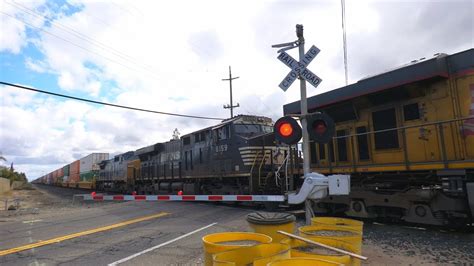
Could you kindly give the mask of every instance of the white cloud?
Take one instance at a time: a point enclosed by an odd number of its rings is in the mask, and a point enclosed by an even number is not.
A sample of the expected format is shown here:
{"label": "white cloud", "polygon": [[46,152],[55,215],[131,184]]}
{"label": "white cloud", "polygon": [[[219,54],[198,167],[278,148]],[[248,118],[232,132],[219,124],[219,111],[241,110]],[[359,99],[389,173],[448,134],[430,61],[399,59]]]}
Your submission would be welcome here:
{"label": "white cloud", "polygon": [[31,10],[35,11],[35,9],[44,4],[45,0],[31,1],[13,1],[5,0],[0,3],[0,25],[1,29],[0,34],[0,52],[9,52],[17,55],[27,43],[26,27],[24,22],[21,21],[28,17],[34,17],[30,21],[31,25],[35,27],[43,26],[44,20],[31,14]]}
{"label": "white cloud", "polygon": [[35,72],[42,73],[46,73],[47,71],[47,67],[44,62],[40,61],[37,61],[29,57],[27,57],[25,63],[26,67],[31,70]]}
{"label": "white cloud", "polygon": [[25,45],[25,40],[26,36],[25,31],[25,26],[20,22],[9,16],[4,15],[0,18],[0,22],[2,26],[2,30],[0,34],[0,51],[8,51],[15,54],[19,53],[21,48]]}

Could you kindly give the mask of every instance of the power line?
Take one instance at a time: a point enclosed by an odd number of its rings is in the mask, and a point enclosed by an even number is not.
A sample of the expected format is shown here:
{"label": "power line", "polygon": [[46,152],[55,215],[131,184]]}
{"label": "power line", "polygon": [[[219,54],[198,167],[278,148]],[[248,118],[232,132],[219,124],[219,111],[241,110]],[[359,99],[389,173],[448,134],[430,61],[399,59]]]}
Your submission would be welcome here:
{"label": "power line", "polygon": [[137,65],[143,65],[145,70],[152,72],[151,70],[151,66],[136,61],[133,57],[126,54],[102,42],[96,40],[78,31],[73,28],[63,24],[56,21],[52,18],[48,16],[43,15],[40,13],[19,3],[14,2],[10,3],[6,2],[6,3],[19,10],[23,12],[43,19],[51,23],[52,26],[56,26],[58,28],[94,45],[107,52],[109,52],[125,60]]}
{"label": "power line", "polygon": [[[60,29],[99,48],[116,56],[121,58],[122,60],[130,62],[136,65],[149,72],[153,76],[157,77],[152,66],[139,61],[135,58],[112,47],[106,44],[88,36],[78,31],[73,28],[58,22],[52,18],[44,15],[34,10],[12,0],[12,3],[6,3],[19,10],[27,14],[42,18],[51,23],[52,26],[55,26]],[[73,45],[78,46],[78,45],[69,40],[64,39],[49,32],[43,29],[34,26],[11,15],[1,12],[4,14],[14,18],[25,24],[42,31],[55,37],[72,44]],[[209,56],[212,56],[208,50],[204,50],[198,45],[194,42],[190,40],[190,42],[194,48],[201,52],[203,52]],[[108,58],[97,53],[93,51],[88,50],[85,48],[81,47],[79,48],[85,49],[89,52],[93,53],[113,62],[124,66],[124,65],[114,60]],[[84,12],[83,14],[98,20],[102,23],[112,27],[110,24],[106,23],[98,18]],[[137,11],[141,12],[138,8],[134,7]],[[136,68],[132,70],[137,71]]]}
{"label": "power line", "polygon": [[165,115],[183,117],[199,119],[216,120],[224,120],[224,118],[209,117],[190,115],[173,113],[167,112],[157,111],[139,108],[121,105],[114,104],[103,102],[93,100],[77,97],[56,93],[37,89],[1,81],[0,80],[0,84],[4,85],[18,88],[31,91],[42,93],[55,96],[81,101],[91,103],[121,108],[132,110],[152,113]]}
{"label": "power line", "polygon": [[[96,55],[105,59],[109,61],[120,65],[131,70],[141,73],[140,71],[127,65],[123,64],[120,62],[105,56],[97,52],[93,51],[75,43],[74,42],[57,35],[39,27],[37,27],[14,16],[4,12],[0,11],[3,14],[21,22],[22,23],[43,32],[73,45],[85,51]],[[156,79],[158,79],[156,75],[150,74]]]}

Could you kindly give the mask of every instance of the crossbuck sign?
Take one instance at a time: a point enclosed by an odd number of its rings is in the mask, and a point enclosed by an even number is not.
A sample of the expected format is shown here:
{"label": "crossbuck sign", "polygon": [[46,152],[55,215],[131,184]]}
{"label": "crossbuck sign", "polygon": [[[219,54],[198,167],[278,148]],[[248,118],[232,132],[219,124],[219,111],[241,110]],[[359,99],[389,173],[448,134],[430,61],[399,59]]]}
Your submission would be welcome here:
{"label": "crossbuck sign", "polygon": [[298,75],[306,80],[310,83],[315,87],[316,87],[320,84],[321,80],[318,76],[311,72],[307,67],[309,64],[316,56],[320,51],[317,47],[313,45],[307,52],[302,59],[300,63],[284,51],[279,54],[278,59],[290,68],[292,69],[278,86],[284,91],[286,91],[296,79]]}

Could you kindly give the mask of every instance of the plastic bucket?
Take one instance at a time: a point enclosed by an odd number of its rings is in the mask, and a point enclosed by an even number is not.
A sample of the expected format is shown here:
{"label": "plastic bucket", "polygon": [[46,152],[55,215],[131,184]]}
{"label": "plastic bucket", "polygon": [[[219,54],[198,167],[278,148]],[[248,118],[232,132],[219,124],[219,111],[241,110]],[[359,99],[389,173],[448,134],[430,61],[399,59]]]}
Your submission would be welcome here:
{"label": "plastic bucket", "polygon": [[292,258],[290,259],[285,259],[272,262],[269,263],[268,266],[327,266],[344,265],[334,262],[332,262],[319,259],[309,258]]}
{"label": "plastic bucket", "polygon": [[272,243],[270,244],[262,244],[248,247],[240,248],[229,251],[218,253],[213,256],[213,265],[216,266],[231,266],[229,265],[242,266],[250,265],[257,266],[265,266],[270,262],[282,259],[290,259],[290,246],[283,244]]}
{"label": "plastic bucket", "polygon": [[[299,232],[301,236],[324,244],[329,245],[335,244],[334,240],[346,242],[349,246],[345,247],[356,254],[361,254],[362,246],[362,236],[361,232],[343,228],[339,226],[329,225],[312,225],[310,226],[304,226],[299,228]],[[352,265],[360,265],[360,260],[356,259],[352,259],[353,262]],[[341,247],[335,246],[337,248]]]}
{"label": "plastic bucket", "polygon": [[269,236],[273,238],[273,243],[278,243],[287,237],[283,235],[278,233],[279,230],[284,231],[290,233],[294,233],[295,229],[295,223],[296,217],[293,215],[285,213],[259,212],[247,214],[247,221],[254,232],[264,234]]}
{"label": "plastic bucket", "polygon": [[351,244],[358,253],[361,251],[362,235],[359,231],[352,230],[343,228],[339,226],[327,225],[312,225],[310,226],[303,226],[298,229],[301,236],[320,242],[319,240],[331,239],[343,241]]}
{"label": "plastic bucket", "polygon": [[330,225],[339,226],[343,228],[352,230],[357,231],[362,233],[363,231],[363,222],[357,220],[344,218],[332,217],[315,217],[311,219],[311,225]]}
{"label": "plastic bucket", "polygon": [[[291,249],[290,253],[292,258],[296,258],[303,257],[319,259],[343,264],[348,265],[352,264],[350,256],[339,253],[334,252],[327,250],[327,253],[322,247],[320,252],[316,251],[313,252],[308,248],[315,247],[315,246],[300,240],[288,238],[280,243],[290,245]],[[341,249],[351,252],[355,252],[352,247],[353,246],[348,243],[342,241],[327,239],[324,244]],[[308,249],[309,250],[303,250],[301,249]]]}
{"label": "plastic bucket", "polygon": [[272,242],[272,238],[266,235],[262,234],[246,232],[226,232],[222,233],[216,233],[207,235],[202,238],[205,254],[205,265],[212,265],[213,261],[212,256],[214,254],[231,250],[244,247],[252,246],[258,244],[267,244]]}

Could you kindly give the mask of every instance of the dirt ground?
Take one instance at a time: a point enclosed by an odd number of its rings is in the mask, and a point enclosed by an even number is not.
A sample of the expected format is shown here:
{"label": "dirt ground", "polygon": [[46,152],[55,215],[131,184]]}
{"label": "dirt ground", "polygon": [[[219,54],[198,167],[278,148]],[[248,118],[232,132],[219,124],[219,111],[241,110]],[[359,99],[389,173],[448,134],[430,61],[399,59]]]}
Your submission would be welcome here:
{"label": "dirt ground", "polygon": [[35,189],[30,190],[12,190],[4,193],[0,195],[0,210],[5,210],[5,201],[8,200],[7,207],[15,206],[15,199],[19,200],[19,208],[24,210],[29,209],[40,208],[44,206],[48,206],[56,203],[51,195],[43,193]]}
{"label": "dirt ground", "polygon": [[[56,187],[34,186],[30,189],[14,190],[1,194],[0,195],[0,227],[2,222],[13,220],[24,220],[42,218],[53,216],[58,213],[63,213],[66,215],[70,212],[77,212],[84,208],[94,208],[109,204],[117,204],[112,202],[103,202],[98,204],[94,202],[88,203],[84,203],[77,199],[73,199],[73,195],[89,193],[91,191],[83,190],[62,188]],[[5,210],[5,207],[10,208],[15,207],[15,210]],[[7,206],[5,204],[5,200],[9,200]],[[18,199],[18,205],[16,204],[15,199]]]}
{"label": "dirt ground", "polygon": [[[442,228],[426,228],[395,224],[382,224],[371,221],[365,221],[362,254],[370,259],[362,265],[474,265],[474,233],[472,228],[460,231],[454,231]],[[48,216],[53,216],[60,212],[65,214],[80,211],[86,208],[104,207],[104,205],[121,204],[121,203],[94,202],[90,203],[73,202],[73,194],[91,193],[87,191],[75,191],[62,188],[46,188],[42,186],[32,190],[14,190],[0,196],[0,227],[2,222],[41,219]],[[8,198],[10,203],[15,198],[20,199],[20,207],[18,210],[4,211],[4,200]],[[242,221],[235,222],[246,226],[245,217],[242,217]],[[303,224],[303,217],[298,217],[298,224]],[[196,258],[195,262],[199,264],[201,258]]]}

